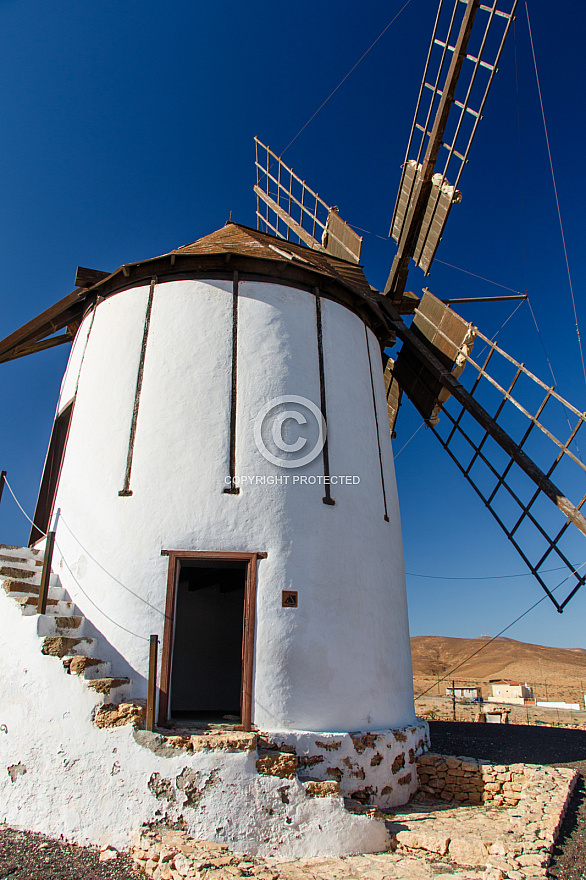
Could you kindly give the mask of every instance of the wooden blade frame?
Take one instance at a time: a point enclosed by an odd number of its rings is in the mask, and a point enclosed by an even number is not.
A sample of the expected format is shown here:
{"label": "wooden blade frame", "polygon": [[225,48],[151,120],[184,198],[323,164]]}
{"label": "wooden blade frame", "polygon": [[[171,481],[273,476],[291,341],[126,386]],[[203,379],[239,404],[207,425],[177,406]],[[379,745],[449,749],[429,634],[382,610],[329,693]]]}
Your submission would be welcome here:
{"label": "wooden blade frame", "polygon": [[[500,0],[485,5],[478,0],[456,0],[449,15],[447,3],[441,0],[435,23],[406,153],[400,187],[389,234],[398,242],[398,249],[384,292],[396,302],[400,301],[405,289],[410,259],[414,258],[427,274],[434,257],[453,203],[459,200],[458,183],[469,153],[515,12],[517,0],[503,0],[507,5],[507,11],[498,8]],[[473,28],[477,14],[485,17],[482,27]],[[438,162],[441,147],[447,150],[445,161]],[[453,185],[448,184],[448,173],[454,171]],[[438,38],[438,31],[445,29],[445,39]]]}
{"label": "wooden blade frame", "polygon": [[257,199],[257,229],[274,234],[279,237],[290,241],[292,233],[296,240],[312,248],[355,263],[360,263],[362,239],[348,224],[339,217],[338,209],[330,207],[274,153],[255,137],[256,155],[255,165],[257,181],[254,189]]}
{"label": "wooden blade frame", "polygon": [[[397,335],[429,375],[430,383],[439,382],[450,394],[450,399],[442,403],[441,411],[446,417],[441,426],[429,425],[437,438],[501,527],[560,613],[585,581],[586,577],[569,559],[569,552],[584,552],[581,540],[578,550],[573,549],[576,533],[568,530],[571,523],[586,537],[586,520],[581,511],[586,501],[586,466],[582,460],[578,444],[586,416],[480,332],[476,330],[477,342],[482,341],[487,354],[482,363],[474,359],[467,345],[462,345],[459,354],[469,368],[468,377],[475,376],[470,390],[464,387],[440,359],[430,343],[404,324],[387,299],[382,307]],[[559,427],[562,421],[569,426],[568,440],[560,440],[547,421]],[[569,580],[571,589],[561,602],[552,592]],[[554,473],[577,499],[575,504],[551,479]],[[518,398],[517,387],[531,399],[534,413]],[[478,396],[497,404],[493,415],[478,401]],[[454,341],[434,325],[430,330],[452,346]],[[560,584],[552,584],[561,577],[558,568],[550,569],[553,562],[566,574]],[[542,470],[535,458],[548,462]],[[544,503],[546,497],[556,506]],[[502,378],[506,373],[508,377],[505,385]],[[509,431],[520,437],[514,440]]]}
{"label": "wooden blade frame", "polygon": [[[457,379],[465,367],[466,361],[461,355],[462,350],[471,352],[477,332],[475,327],[426,290],[415,313],[411,331],[431,347],[435,355]],[[387,388],[387,401],[392,411],[394,406],[392,402],[397,393],[393,388],[395,384],[406,393],[424,419],[428,426],[436,426],[442,404],[448,399],[449,393],[439,380],[433,377],[421,359],[407,347],[402,348],[392,369],[392,381]]]}

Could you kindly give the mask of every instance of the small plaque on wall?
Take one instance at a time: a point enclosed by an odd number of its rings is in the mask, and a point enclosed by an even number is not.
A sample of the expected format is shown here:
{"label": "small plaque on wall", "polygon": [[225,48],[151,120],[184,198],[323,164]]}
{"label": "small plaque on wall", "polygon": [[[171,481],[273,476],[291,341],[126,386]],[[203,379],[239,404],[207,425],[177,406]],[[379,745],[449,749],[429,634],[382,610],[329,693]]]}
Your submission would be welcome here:
{"label": "small plaque on wall", "polygon": [[298,605],[298,591],[291,591],[283,590],[282,593],[282,607],[292,608],[296,608]]}

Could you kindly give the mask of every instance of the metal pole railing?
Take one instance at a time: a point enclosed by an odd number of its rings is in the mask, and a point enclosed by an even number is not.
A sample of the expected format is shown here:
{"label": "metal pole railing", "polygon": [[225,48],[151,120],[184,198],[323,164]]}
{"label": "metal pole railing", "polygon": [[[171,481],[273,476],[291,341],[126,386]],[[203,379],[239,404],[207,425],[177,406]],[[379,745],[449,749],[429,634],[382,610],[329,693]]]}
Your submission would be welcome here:
{"label": "metal pole railing", "polygon": [[146,719],[145,726],[147,731],[154,731],[155,721],[156,688],[157,682],[157,666],[158,644],[158,636],[152,633],[150,637],[149,667],[146,714]]}
{"label": "metal pole railing", "polygon": [[48,531],[46,539],[45,551],[42,570],[37,609],[37,613],[41,614],[45,614],[46,610],[51,572],[51,567],[55,536],[55,531]]}

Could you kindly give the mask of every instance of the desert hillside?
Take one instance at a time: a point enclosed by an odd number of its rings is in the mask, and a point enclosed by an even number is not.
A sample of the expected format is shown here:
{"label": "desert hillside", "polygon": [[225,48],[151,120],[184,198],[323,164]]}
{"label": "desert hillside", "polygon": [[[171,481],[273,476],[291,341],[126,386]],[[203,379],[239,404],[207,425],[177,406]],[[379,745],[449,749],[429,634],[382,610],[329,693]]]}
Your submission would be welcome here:
{"label": "desert hillside", "polygon": [[[450,681],[443,681],[432,693],[445,694],[445,688],[454,678],[458,684],[470,683],[484,686],[482,695],[486,696],[492,692],[487,685],[490,679],[504,678],[527,683],[533,687],[536,699],[578,701],[583,705],[586,682],[586,650],[581,648],[561,649],[525,643],[501,637],[488,644],[490,637],[468,639],[434,636],[411,637],[414,679],[417,692],[447,675],[452,669],[465,660],[465,664],[449,675]],[[476,656],[469,656],[482,649]]]}

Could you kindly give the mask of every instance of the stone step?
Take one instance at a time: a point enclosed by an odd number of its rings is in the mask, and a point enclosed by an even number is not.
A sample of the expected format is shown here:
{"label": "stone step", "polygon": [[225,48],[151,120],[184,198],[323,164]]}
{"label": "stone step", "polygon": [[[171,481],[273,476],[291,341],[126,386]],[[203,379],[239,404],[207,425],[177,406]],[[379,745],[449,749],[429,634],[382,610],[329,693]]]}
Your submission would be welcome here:
{"label": "stone step", "polygon": [[[58,599],[50,598],[47,601],[47,616],[58,616],[65,617],[74,615],[77,609],[74,603]],[[25,596],[15,597],[15,601],[21,606],[23,616],[33,616],[37,614],[38,595],[27,595]]]}
{"label": "stone step", "polygon": [[29,561],[26,557],[18,555],[9,555],[5,552],[0,551],[0,564],[4,565],[8,564],[25,565],[29,563]]}
{"label": "stone step", "polygon": [[111,662],[89,657],[77,655],[79,656],[66,656],[62,658],[63,665],[69,674],[77,675],[89,681],[99,679],[107,680],[111,671]]}
{"label": "stone step", "polygon": [[[38,596],[39,593],[40,583],[35,583],[18,579],[7,578],[3,581],[2,585],[6,593],[13,598],[27,596]],[[57,575],[51,575],[49,583],[49,598],[56,599],[66,599],[66,591],[61,585]]]}
{"label": "stone step", "polygon": [[36,567],[31,567],[27,565],[19,565],[13,561],[9,562],[2,561],[0,565],[0,578],[9,578],[25,580],[33,579],[40,569]]}
{"label": "stone step", "polygon": [[38,616],[37,627],[37,634],[40,636],[68,636],[77,637],[82,636],[86,617],[75,615],[42,614]]}
{"label": "stone step", "polygon": [[57,636],[46,636],[43,642],[42,653],[49,656],[54,656],[60,658],[71,655],[80,655],[91,657],[96,650],[97,644],[97,640],[93,638],[83,637],[79,638],[59,635]]}
{"label": "stone step", "polygon": [[88,680],[87,685],[103,697],[103,703],[116,703],[121,702],[129,697],[132,689],[131,681],[127,678],[121,677],[105,677]]}
{"label": "stone step", "polygon": [[16,546],[14,545],[0,544],[0,558],[3,562],[5,556],[12,560],[13,558],[23,559],[27,561],[33,561],[40,560],[42,563],[43,555],[42,550]]}
{"label": "stone step", "polygon": [[[14,566],[2,566],[0,569],[0,580],[5,578],[39,586],[42,574],[42,566],[34,569]],[[50,584],[59,585],[60,583],[59,575],[55,572],[51,572],[50,577]]]}

